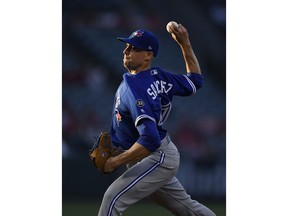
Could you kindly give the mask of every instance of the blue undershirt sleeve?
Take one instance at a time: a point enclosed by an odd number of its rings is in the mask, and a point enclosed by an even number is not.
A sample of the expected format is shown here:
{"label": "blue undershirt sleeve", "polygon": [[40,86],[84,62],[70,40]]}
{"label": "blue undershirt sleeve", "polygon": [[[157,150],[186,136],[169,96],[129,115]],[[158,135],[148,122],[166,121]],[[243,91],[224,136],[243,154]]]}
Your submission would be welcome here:
{"label": "blue undershirt sleeve", "polygon": [[188,78],[192,81],[195,86],[197,90],[201,88],[204,82],[204,78],[202,74],[200,74],[192,72],[188,72],[187,74]]}
{"label": "blue undershirt sleeve", "polygon": [[147,119],[145,118],[140,121],[137,126],[137,129],[140,135],[139,139],[136,141],[140,144],[147,148],[150,152],[154,152],[156,149],[160,147],[161,143],[160,136],[159,136],[157,128],[155,122],[151,121],[153,120]]}

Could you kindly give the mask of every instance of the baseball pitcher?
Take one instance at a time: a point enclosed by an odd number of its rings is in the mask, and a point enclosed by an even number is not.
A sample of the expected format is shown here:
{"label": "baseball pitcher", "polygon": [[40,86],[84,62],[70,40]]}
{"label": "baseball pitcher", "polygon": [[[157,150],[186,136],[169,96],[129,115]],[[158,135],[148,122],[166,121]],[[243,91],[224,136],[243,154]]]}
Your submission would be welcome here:
{"label": "baseball pitcher", "polygon": [[157,37],[151,32],[141,29],[135,31],[127,38],[117,38],[126,44],[123,53],[123,64],[127,71],[123,76],[123,80],[116,93],[113,107],[111,132],[100,134],[97,142],[90,151],[89,154],[95,165],[102,173],[108,174],[124,164],[128,169],[110,185],[104,195],[98,216],[120,216],[131,205],[144,198],[149,198],[178,216],[216,216],[213,212],[205,206],[192,199],[175,176],[179,166],[179,152],[163,126],[172,108],[172,100],[174,96],[191,96],[203,85],[203,79],[198,61],[193,51],[186,28],[182,25],[174,22],[166,28],[181,49],[186,66],[186,74],[174,74],[163,70],[159,67],[151,67],[152,60],[157,56],[159,46]]}

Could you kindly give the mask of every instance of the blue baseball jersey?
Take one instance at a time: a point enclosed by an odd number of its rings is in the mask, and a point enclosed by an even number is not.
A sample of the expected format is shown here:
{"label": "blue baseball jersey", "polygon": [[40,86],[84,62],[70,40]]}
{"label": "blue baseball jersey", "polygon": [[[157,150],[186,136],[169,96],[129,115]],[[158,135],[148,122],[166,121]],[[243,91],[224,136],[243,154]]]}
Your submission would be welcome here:
{"label": "blue baseball jersey", "polygon": [[[125,73],[123,76],[123,80],[118,88],[115,97],[112,116],[111,136],[113,144],[120,147],[124,150],[129,149],[139,138],[139,132],[136,127],[144,120],[149,120],[156,124],[157,132],[161,140],[165,138],[167,132],[163,127],[164,122],[166,121],[172,108],[172,100],[174,95],[181,96],[186,96],[195,94],[197,89],[201,87],[203,80],[202,75],[194,73],[180,74],[174,74],[164,71],[158,67],[154,67],[144,71],[142,71],[136,74]],[[145,146],[151,151],[155,150],[160,146]]]}

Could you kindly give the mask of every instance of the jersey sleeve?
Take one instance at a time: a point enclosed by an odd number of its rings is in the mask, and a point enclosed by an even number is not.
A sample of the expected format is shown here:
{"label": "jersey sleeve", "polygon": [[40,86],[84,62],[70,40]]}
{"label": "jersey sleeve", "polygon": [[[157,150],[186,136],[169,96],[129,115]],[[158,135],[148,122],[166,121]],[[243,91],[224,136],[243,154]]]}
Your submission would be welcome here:
{"label": "jersey sleeve", "polygon": [[157,130],[156,125],[155,123],[148,119],[142,119],[139,123],[137,127],[137,129],[139,133],[140,136],[137,142],[145,147],[151,152],[155,151],[156,149],[160,147],[161,143],[160,137]]}
{"label": "jersey sleeve", "polygon": [[201,74],[191,73],[187,73],[187,75],[179,74],[166,73],[173,85],[173,95],[184,96],[192,95],[195,94],[198,89],[201,88],[201,87],[203,83],[203,77]]}
{"label": "jersey sleeve", "polygon": [[191,80],[194,85],[195,85],[196,89],[197,90],[201,88],[204,82],[204,76],[201,74],[190,72],[188,74],[187,72],[187,77]]}

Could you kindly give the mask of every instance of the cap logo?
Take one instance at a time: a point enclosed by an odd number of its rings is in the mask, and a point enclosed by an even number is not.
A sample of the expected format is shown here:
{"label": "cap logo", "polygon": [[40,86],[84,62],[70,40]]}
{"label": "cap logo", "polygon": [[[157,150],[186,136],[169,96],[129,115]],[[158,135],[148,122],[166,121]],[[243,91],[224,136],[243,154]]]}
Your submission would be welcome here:
{"label": "cap logo", "polygon": [[137,37],[141,37],[144,32],[139,30],[135,31],[130,37],[130,38]]}

